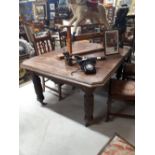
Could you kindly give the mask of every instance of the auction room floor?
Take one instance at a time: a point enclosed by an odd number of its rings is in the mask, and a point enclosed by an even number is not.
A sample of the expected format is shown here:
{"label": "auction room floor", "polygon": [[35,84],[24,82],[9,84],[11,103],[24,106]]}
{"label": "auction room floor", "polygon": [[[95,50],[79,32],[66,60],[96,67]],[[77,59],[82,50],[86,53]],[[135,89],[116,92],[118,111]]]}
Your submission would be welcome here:
{"label": "auction room floor", "polygon": [[[94,116],[96,120],[96,124],[89,127],[85,127],[83,117],[84,117],[83,100],[83,92],[79,89],[72,90],[71,86],[64,86],[63,91],[64,93],[69,94],[66,98],[58,102],[58,97],[51,91],[47,89],[44,94],[45,100],[48,104],[47,106],[43,107],[36,99],[35,93],[33,88],[33,84],[31,82],[19,88],[20,108],[20,147],[20,151],[19,155],[97,155],[101,148],[106,144],[110,137],[112,137],[115,132],[117,133],[126,139],[131,143],[134,144],[135,136],[135,121],[132,119],[121,118],[115,117],[109,122],[104,122],[105,118],[107,95],[105,89],[96,90],[94,97]],[[116,110],[125,104],[119,103],[114,105],[114,109]],[[134,111],[134,109],[125,105],[126,109],[132,112]],[[54,84],[51,85],[55,86]]]}

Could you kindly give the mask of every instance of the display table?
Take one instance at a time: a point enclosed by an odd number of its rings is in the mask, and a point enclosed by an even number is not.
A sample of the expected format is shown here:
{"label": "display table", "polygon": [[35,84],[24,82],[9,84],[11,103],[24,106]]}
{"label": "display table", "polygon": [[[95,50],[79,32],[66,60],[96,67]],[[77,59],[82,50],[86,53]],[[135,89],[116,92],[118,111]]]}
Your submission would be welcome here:
{"label": "display table", "polygon": [[[119,54],[113,55],[106,57],[106,60],[96,62],[97,73],[93,75],[87,75],[83,72],[81,71],[75,72],[74,74],[70,74],[75,71],[80,67],[76,63],[74,66],[70,66],[66,65],[64,59],[59,59],[58,56],[62,50],[47,53],[40,56],[37,56],[25,61],[22,63],[22,67],[30,71],[31,71],[32,77],[33,82],[37,98],[42,104],[44,104],[43,102],[44,98],[40,80],[39,75],[49,78],[53,81],[57,82],[58,83],[67,84],[81,88],[84,92],[84,103],[85,121],[85,125],[87,126],[91,124],[93,120],[94,95],[93,94],[95,88],[100,87],[105,85],[106,83],[112,76],[117,70],[129,53],[129,47],[124,47],[124,49],[119,49]],[[73,44],[73,51],[81,51],[86,49],[88,50],[92,50],[92,47],[102,46],[98,44],[81,42],[80,45],[78,42]],[[89,54],[86,55],[89,56],[94,56],[92,57],[100,56],[104,56],[104,52],[103,51],[99,51]]]}

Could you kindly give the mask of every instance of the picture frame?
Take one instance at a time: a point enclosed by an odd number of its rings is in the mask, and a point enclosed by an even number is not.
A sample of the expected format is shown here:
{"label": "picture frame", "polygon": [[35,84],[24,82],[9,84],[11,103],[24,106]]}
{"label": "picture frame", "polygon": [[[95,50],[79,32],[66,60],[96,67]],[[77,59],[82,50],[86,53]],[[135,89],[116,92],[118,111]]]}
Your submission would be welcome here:
{"label": "picture frame", "polygon": [[105,55],[118,54],[119,52],[119,37],[118,30],[107,30],[106,32],[105,30],[104,39],[105,53]]}
{"label": "picture frame", "polygon": [[55,12],[50,12],[50,19],[54,19],[55,17]]}
{"label": "picture frame", "polygon": [[34,3],[34,17],[39,19],[42,20],[46,18],[47,16],[47,8],[46,3],[41,3],[38,2]]}
{"label": "picture frame", "polygon": [[55,3],[50,3],[49,5],[50,11],[55,11]]}

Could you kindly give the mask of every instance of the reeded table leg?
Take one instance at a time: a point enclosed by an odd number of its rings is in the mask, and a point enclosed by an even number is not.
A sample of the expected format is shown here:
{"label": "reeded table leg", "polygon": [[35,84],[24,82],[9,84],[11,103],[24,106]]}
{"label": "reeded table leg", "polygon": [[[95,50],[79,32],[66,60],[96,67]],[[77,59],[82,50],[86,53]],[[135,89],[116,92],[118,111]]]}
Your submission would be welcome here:
{"label": "reeded table leg", "polygon": [[41,81],[38,75],[37,75],[33,72],[31,72],[33,84],[34,84],[34,88],[37,96],[37,100],[43,105],[45,105],[47,104],[43,102],[44,99],[42,86],[41,85]]}
{"label": "reeded table leg", "polygon": [[85,121],[85,126],[89,126],[92,122],[93,121],[93,117],[94,103],[94,97],[93,93],[94,89],[84,89],[85,94],[84,97],[84,107],[85,117],[84,115]]}

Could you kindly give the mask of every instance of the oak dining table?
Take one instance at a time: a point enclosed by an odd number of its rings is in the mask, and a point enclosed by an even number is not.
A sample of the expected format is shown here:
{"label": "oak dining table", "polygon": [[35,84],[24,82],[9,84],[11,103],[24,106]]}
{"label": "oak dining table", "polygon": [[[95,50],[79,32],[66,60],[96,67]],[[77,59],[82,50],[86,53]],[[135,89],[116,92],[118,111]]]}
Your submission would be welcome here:
{"label": "oak dining table", "polygon": [[[60,59],[59,56],[66,49],[58,49],[54,51],[49,52],[39,56],[35,56],[31,58],[24,61],[21,65],[22,68],[24,68],[30,72],[32,76],[32,79],[37,98],[40,103],[44,105],[44,98],[43,91],[40,78],[39,76],[43,76],[48,78],[57,83],[64,84],[68,84],[72,86],[80,88],[84,93],[84,114],[85,126],[87,126],[91,125],[93,121],[94,101],[94,92],[96,88],[104,86],[117,71],[120,66],[124,62],[125,58],[129,56],[129,47],[120,48],[118,54],[117,54],[106,56],[105,55],[103,50],[95,50],[102,47],[102,45],[94,43],[82,42],[77,42],[73,44],[73,48],[74,54],[81,52],[84,56],[90,57],[105,56],[105,60],[99,61],[96,62],[96,74],[91,75],[87,75],[83,72],[81,71],[77,71],[79,67],[79,65],[75,64],[71,66],[69,66],[66,64],[64,59]],[[88,53],[84,51],[86,51],[93,50],[94,48],[94,52]]]}

